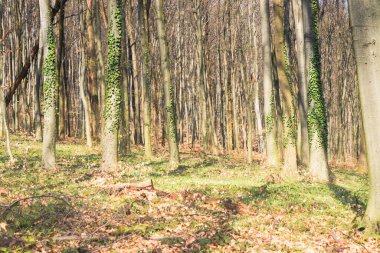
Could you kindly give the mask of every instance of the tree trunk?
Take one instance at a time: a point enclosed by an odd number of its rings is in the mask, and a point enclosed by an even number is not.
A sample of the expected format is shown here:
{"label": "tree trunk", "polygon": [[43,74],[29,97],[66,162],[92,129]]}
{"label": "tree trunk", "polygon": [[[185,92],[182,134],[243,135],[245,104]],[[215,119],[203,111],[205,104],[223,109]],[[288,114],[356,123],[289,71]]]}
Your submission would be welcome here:
{"label": "tree trunk", "polygon": [[284,173],[288,176],[293,177],[298,174],[297,169],[296,137],[295,120],[295,114],[293,100],[293,95],[294,93],[292,85],[290,82],[289,64],[287,58],[287,45],[285,44],[284,23],[284,0],[274,0],[274,43],[276,58],[277,73],[279,82],[283,108],[283,135],[284,161]]}
{"label": "tree trunk", "polygon": [[306,58],[305,62],[307,81],[307,109],[308,121],[309,151],[310,155],[309,168],[312,176],[319,181],[329,181],[329,173],[327,155],[327,123],[326,116],[323,93],[322,94],[321,72],[318,34],[319,24],[318,19],[319,7],[318,0],[303,0],[303,14],[304,26],[305,48],[305,54]]}
{"label": "tree trunk", "polygon": [[361,103],[365,138],[367,154],[367,160],[369,171],[370,190],[368,203],[363,223],[366,229],[366,232],[380,234],[380,158],[379,154],[380,148],[380,132],[379,128],[380,122],[380,83],[379,79],[380,71],[380,48],[378,44],[380,41],[380,1],[365,0],[359,1],[353,0],[349,0],[349,8],[350,18],[353,34],[353,42],[356,59]]}
{"label": "tree trunk", "polygon": [[149,16],[148,16],[150,8],[147,4],[147,0],[140,0],[140,21],[142,33],[142,43],[144,63],[144,71],[143,75],[144,83],[144,139],[145,155],[146,159],[151,159],[153,155],[152,147],[151,142],[151,81],[150,60],[149,37]]}
{"label": "tree trunk", "polygon": [[87,34],[86,32],[87,58],[87,91],[89,95],[90,99],[90,116],[92,132],[92,135],[97,138],[99,137],[99,131],[98,131],[100,123],[99,99],[98,92],[98,88],[96,64],[97,58],[95,48],[94,22],[95,10],[93,0],[86,0],[87,4],[87,9],[85,13],[86,28]]}
{"label": "tree trunk", "polygon": [[102,155],[103,161],[102,170],[113,170],[117,166],[118,158],[118,134],[120,118],[121,96],[121,65],[120,67],[121,59],[121,41],[123,22],[121,5],[119,0],[110,0],[108,3],[108,12],[109,22],[107,34],[107,46],[108,50],[107,55],[106,81],[105,94],[106,101],[105,102],[105,110],[104,114],[105,120],[105,124],[103,134],[103,153]]}
{"label": "tree trunk", "polygon": [[55,41],[49,0],[39,0],[40,12],[40,20],[41,24],[40,33],[40,43],[43,47],[42,60],[43,58],[43,79],[44,101],[44,124],[43,135],[42,158],[42,163],[46,169],[50,169],[55,168],[56,164],[55,157],[56,133],[57,132],[56,119],[56,108],[58,87],[55,45]]}
{"label": "tree trunk", "polygon": [[297,96],[298,116],[297,143],[297,147],[298,159],[301,164],[308,167],[309,161],[309,141],[308,137],[307,114],[307,86],[305,68],[305,47],[303,22],[302,7],[302,0],[292,0],[293,13],[295,26],[296,46],[297,51],[296,56],[298,64],[297,67],[298,91]]}
{"label": "tree trunk", "polygon": [[274,101],[274,93],[272,73],[272,69],[271,42],[270,15],[269,14],[269,0],[260,0],[261,23],[262,33],[262,43],[263,65],[263,75],[264,97],[264,106],[266,141],[266,151],[267,165],[272,166],[278,166],[279,164],[278,153],[276,141],[276,115]]}
{"label": "tree trunk", "polygon": [[160,50],[161,66],[161,71],[163,75],[166,118],[167,130],[167,137],[169,145],[170,159],[170,168],[173,170],[178,168],[179,162],[179,155],[177,133],[176,118],[176,114],[174,92],[174,88],[171,79],[169,56],[167,42],[167,38],[165,28],[165,20],[163,8],[163,4],[162,0],[155,0],[156,5],[157,19],[157,29],[159,41]]}

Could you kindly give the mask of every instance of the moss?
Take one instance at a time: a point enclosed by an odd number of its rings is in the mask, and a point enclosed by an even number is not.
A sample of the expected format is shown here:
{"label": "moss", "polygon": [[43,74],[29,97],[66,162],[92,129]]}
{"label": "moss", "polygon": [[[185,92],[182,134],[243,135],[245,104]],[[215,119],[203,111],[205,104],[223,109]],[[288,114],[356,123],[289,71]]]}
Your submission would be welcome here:
{"label": "moss", "polygon": [[[113,14],[114,15],[110,20],[109,28],[107,36],[108,53],[107,57],[106,76],[106,84],[105,95],[106,99],[105,112],[105,118],[107,122],[109,122],[106,126],[106,131],[114,131],[118,129],[119,125],[121,102],[121,69],[120,65],[121,55],[121,45],[122,23],[122,14],[119,0],[117,1],[117,5],[115,10]],[[116,21],[115,28],[117,30],[116,34],[113,29],[114,24],[111,22]]]}
{"label": "moss", "polygon": [[319,50],[319,46],[318,29],[319,31],[318,20],[319,6],[317,0],[312,0],[313,24],[313,36],[312,40],[313,46],[313,53],[309,67],[309,75],[307,96],[308,102],[308,120],[309,142],[311,143],[313,139],[314,133],[317,133],[318,143],[325,149],[327,149],[327,125],[325,108],[324,103],[324,99],[322,90],[320,56]]}
{"label": "moss", "polygon": [[56,66],[55,45],[55,41],[54,37],[53,28],[51,24],[48,28],[47,49],[46,58],[43,64],[44,86],[43,84],[44,98],[44,110],[45,112],[52,107],[55,107],[56,103],[58,89],[57,70]]}

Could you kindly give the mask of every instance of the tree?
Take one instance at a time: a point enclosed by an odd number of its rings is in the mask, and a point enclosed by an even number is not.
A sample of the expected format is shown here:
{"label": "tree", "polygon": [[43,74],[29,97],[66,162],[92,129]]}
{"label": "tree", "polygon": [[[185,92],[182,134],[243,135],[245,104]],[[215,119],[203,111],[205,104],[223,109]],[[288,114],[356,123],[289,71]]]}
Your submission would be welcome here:
{"label": "tree", "polygon": [[296,141],[295,116],[295,111],[293,101],[293,97],[294,93],[292,85],[290,82],[290,72],[288,58],[288,48],[285,43],[284,24],[284,0],[274,0],[274,45],[275,51],[277,72],[283,105],[283,134],[284,162],[285,174],[289,176],[293,176],[297,175],[297,164]]}
{"label": "tree", "polygon": [[86,63],[87,61],[87,91],[89,95],[90,101],[90,119],[91,121],[92,135],[97,138],[99,133],[98,129],[100,124],[100,112],[99,107],[98,87],[96,64],[97,55],[96,57],[95,38],[94,24],[95,16],[95,8],[93,0],[86,0],[87,5],[87,9],[85,13],[86,33],[86,42],[87,48],[86,52],[87,58]]}
{"label": "tree", "polygon": [[162,0],[155,0],[156,5],[157,25],[157,30],[159,41],[160,52],[161,68],[161,72],[163,76],[164,90],[165,110],[166,114],[167,136],[168,141],[169,145],[170,159],[170,168],[173,170],[177,168],[179,164],[179,159],[178,140],[177,136],[176,115],[176,111],[174,97],[174,88],[172,83],[171,78],[168,47],[167,44],[167,38],[165,28],[165,19]]}
{"label": "tree", "polygon": [[305,45],[305,49],[306,65],[305,63],[307,82],[307,106],[308,126],[309,148],[310,155],[309,168],[312,176],[319,181],[329,181],[329,171],[327,159],[327,123],[321,79],[321,68],[319,46],[319,39],[318,35],[319,27],[318,17],[319,11],[319,5],[318,0],[303,0],[303,10],[304,33]]}
{"label": "tree", "polygon": [[140,6],[139,14],[142,33],[141,39],[142,41],[144,68],[143,78],[144,82],[144,138],[145,156],[147,159],[151,159],[153,155],[152,147],[151,142],[151,81],[150,60],[149,37],[149,21],[150,1],[144,0],[139,0]]}
{"label": "tree", "polygon": [[109,21],[107,35],[107,56],[105,98],[105,110],[104,114],[105,120],[103,134],[103,152],[102,154],[103,162],[102,166],[104,170],[113,170],[117,165],[118,159],[118,134],[120,118],[121,96],[121,65],[120,67],[121,59],[121,39],[123,22],[123,18],[120,1],[118,0],[110,0],[108,3],[108,11]]}
{"label": "tree", "polygon": [[56,133],[57,132],[56,119],[56,109],[58,86],[56,61],[55,38],[54,36],[52,18],[49,0],[39,0],[40,12],[40,20],[41,24],[40,31],[40,44],[43,47],[41,52],[43,64],[43,80],[44,102],[44,123],[43,136],[42,157],[43,166],[48,169],[55,168],[56,164],[55,157]]}
{"label": "tree", "polygon": [[302,5],[302,0],[293,0],[292,2],[294,22],[295,24],[296,48],[297,68],[298,91],[297,96],[298,119],[297,140],[297,149],[298,159],[303,166],[308,166],[309,162],[309,140],[308,136],[307,115],[307,86],[305,70],[305,52],[304,45],[305,47],[304,34],[303,20]]}
{"label": "tree", "polygon": [[379,141],[380,137],[380,132],[379,128],[380,122],[380,83],[379,79],[380,71],[380,48],[378,44],[380,41],[380,1],[365,0],[359,1],[353,0],[349,0],[349,6],[350,20],[353,33],[353,43],[356,59],[362,112],[367,153],[367,159],[370,181],[370,190],[367,208],[363,222],[366,232],[380,234],[380,157],[379,155],[380,145]]}
{"label": "tree", "polygon": [[266,141],[266,148],[267,164],[271,166],[277,166],[279,163],[277,146],[276,139],[276,115],[274,101],[274,91],[272,73],[273,68],[272,64],[271,43],[271,32],[270,23],[269,4],[269,0],[260,0],[261,24],[262,37],[263,71],[264,102],[264,106]]}

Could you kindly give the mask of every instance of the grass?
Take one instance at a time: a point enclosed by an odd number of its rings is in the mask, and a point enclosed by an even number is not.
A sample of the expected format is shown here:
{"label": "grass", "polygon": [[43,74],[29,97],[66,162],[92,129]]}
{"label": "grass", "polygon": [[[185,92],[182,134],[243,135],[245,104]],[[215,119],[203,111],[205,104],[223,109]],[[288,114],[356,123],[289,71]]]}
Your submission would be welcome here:
{"label": "grass", "polygon": [[[379,238],[367,238],[355,229],[355,222],[363,213],[367,199],[368,185],[366,173],[356,169],[332,168],[337,182],[329,185],[310,182],[307,178],[300,182],[280,181],[273,184],[267,176],[280,174],[279,168],[265,168],[258,165],[248,165],[239,160],[224,156],[201,155],[196,153],[183,153],[180,168],[170,172],[165,152],[156,151],[156,159],[148,162],[144,160],[143,150],[136,148],[127,156],[121,157],[120,167],[112,173],[105,173],[99,169],[101,159],[99,147],[88,148],[78,141],[71,143],[59,143],[57,147],[58,168],[53,171],[44,170],[40,163],[41,145],[29,138],[17,136],[11,142],[18,163],[8,166],[6,153],[0,153],[0,188],[7,193],[0,195],[0,224],[6,224],[6,229],[0,229],[0,252],[25,252],[29,251],[66,252],[268,252],[341,252],[377,252],[380,245]],[[105,189],[118,183],[143,181],[152,178],[155,189],[111,191]],[[27,199],[10,208],[5,207],[17,199],[40,195],[40,198]],[[5,150],[5,146],[1,143],[0,150]],[[55,195],[54,199],[44,195]]]}

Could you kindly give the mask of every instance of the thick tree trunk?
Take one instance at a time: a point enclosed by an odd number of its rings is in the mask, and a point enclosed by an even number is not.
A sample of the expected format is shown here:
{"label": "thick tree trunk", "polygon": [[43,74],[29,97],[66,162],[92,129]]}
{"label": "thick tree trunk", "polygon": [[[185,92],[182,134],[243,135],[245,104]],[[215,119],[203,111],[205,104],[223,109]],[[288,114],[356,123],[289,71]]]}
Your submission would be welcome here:
{"label": "thick tree trunk", "polygon": [[327,123],[326,116],[323,93],[322,94],[321,71],[319,45],[318,31],[319,27],[318,17],[319,7],[318,0],[303,0],[303,13],[304,27],[305,49],[305,62],[307,82],[307,105],[309,146],[310,155],[309,168],[312,176],[319,181],[329,181],[329,172],[327,156]]}
{"label": "thick tree trunk", "polygon": [[293,177],[298,174],[297,169],[296,137],[295,120],[295,114],[293,100],[293,88],[290,82],[289,64],[287,58],[287,46],[285,45],[284,22],[284,0],[274,0],[274,43],[276,58],[277,73],[280,87],[281,96],[283,104],[283,118],[284,122],[283,127],[283,134],[284,162],[284,173],[288,176]]}
{"label": "thick tree trunk", "polygon": [[307,114],[307,85],[305,69],[305,51],[304,30],[303,23],[302,4],[302,0],[292,0],[293,13],[295,26],[296,44],[296,56],[298,64],[297,67],[298,91],[297,95],[298,117],[297,142],[297,147],[298,159],[301,164],[308,167],[309,161],[309,141],[308,137]]}
{"label": "thick tree trunk", "polygon": [[279,164],[278,153],[276,139],[276,115],[274,101],[274,96],[272,72],[271,40],[270,18],[269,11],[269,0],[260,0],[261,23],[262,33],[262,43],[263,65],[263,75],[264,97],[264,113],[265,117],[266,147],[266,153],[267,165],[272,166],[278,166]]}
{"label": "thick tree trunk", "polygon": [[105,170],[113,170],[117,166],[118,160],[118,134],[120,119],[121,95],[121,65],[120,67],[121,59],[121,42],[123,17],[120,2],[119,0],[110,0],[108,3],[108,12],[109,22],[107,34],[107,46],[108,50],[107,55],[106,83],[105,92],[105,124],[103,134],[103,152],[102,156],[103,160],[102,168]]}
{"label": "thick tree trunk", "polygon": [[349,0],[349,6],[350,18],[353,34],[353,42],[356,59],[361,103],[365,138],[367,153],[367,161],[369,170],[370,184],[370,190],[368,204],[363,223],[368,233],[373,233],[380,234],[380,141],[380,132],[379,128],[380,124],[380,83],[379,79],[380,71],[380,49],[379,45],[380,39],[380,1],[364,0],[360,1],[354,0]]}
{"label": "thick tree trunk", "polygon": [[161,65],[161,73],[163,74],[164,90],[165,104],[167,132],[167,137],[169,145],[170,159],[170,168],[173,170],[178,168],[179,162],[179,154],[177,133],[176,118],[175,100],[174,93],[174,88],[172,83],[170,70],[169,55],[167,43],[167,38],[165,28],[165,20],[163,8],[163,4],[162,0],[155,0],[156,5],[157,19],[157,29],[159,40],[160,51]]}

